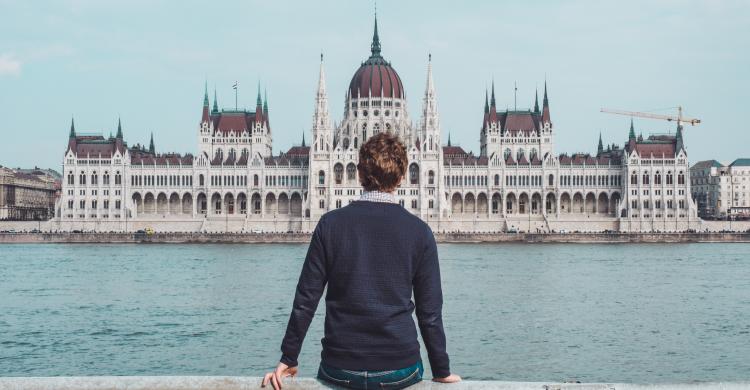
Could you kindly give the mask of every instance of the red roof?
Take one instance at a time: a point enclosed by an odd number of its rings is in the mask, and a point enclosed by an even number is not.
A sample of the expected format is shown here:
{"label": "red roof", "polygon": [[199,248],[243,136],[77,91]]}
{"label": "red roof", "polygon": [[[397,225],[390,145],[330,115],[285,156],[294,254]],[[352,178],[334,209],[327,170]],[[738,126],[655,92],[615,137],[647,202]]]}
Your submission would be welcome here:
{"label": "red roof", "polygon": [[368,60],[367,62],[363,63],[355,73],[350,83],[349,92],[352,98],[363,97],[367,97],[404,98],[403,87],[400,77],[392,66],[388,63],[384,61],[379,61],[373,62]]}

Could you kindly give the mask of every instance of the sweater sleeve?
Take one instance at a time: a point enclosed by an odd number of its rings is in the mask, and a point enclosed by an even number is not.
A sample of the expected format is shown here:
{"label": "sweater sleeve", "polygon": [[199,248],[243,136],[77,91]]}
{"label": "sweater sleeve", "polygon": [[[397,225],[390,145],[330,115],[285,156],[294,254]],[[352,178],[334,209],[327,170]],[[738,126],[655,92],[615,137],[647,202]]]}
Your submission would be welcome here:
{"label": "sweater sleeve", "polygon": [[324,241],[321,232],[322,219],[314,230],[297,286],[291,314],[281,346],[282,356],[280,361],[291,367],[297,366],[297,360],[305,337],[316,310],[327,281]]}
{"label": "sweater sleeve", "polygon": [[413,281],[416,311],[419,328],[427,351],[433,377],[442,378],[450,375],[449,359],[446,349],[446,340],[442,320],[442,295],[441,282],[436,242],[433,235],[430,231],[427,243],[427,247],[422,258],[417,267]]}

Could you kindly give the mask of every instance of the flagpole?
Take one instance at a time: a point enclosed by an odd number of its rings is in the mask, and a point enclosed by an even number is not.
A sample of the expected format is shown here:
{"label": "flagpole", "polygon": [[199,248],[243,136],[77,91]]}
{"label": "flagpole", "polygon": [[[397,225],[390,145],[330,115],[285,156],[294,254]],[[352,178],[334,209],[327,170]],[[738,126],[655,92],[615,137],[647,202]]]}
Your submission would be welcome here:
{"label": "flagpole", "polygon": [[235,109],[237,112],[238,108],[238,83],[236,80],[233,86],[234,91],[235,89]]}

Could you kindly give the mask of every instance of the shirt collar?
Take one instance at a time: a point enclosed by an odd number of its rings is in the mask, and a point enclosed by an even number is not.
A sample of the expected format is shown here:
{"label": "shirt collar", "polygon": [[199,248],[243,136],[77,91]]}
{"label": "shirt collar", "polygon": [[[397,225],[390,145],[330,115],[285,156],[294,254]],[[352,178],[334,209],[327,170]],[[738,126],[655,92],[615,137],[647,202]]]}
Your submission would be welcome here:
{"label": "shirt collar", "polygon": [[359,199],[365,201],[375,202],[390,203],[397,203],[395,195],[393,193],[377,191],[364,191],[361,195]]}

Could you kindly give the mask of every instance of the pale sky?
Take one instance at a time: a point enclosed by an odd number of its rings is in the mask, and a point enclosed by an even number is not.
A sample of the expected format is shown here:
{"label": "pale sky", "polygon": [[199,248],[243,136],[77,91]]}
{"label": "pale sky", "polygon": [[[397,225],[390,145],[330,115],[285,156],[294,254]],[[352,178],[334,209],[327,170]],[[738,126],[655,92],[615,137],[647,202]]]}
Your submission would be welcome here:
{"label": "pale sky", "polygon": [[[267,88],[275,154],[300,142],[303,130],[309,140],[320,53],[324,52],[331,113],[337,121],[342,117],[346,87],[360,63],[368,57],[373,25],[374,2],[345,0],[212,2],[206,1],[0,1],[0,166],[61,168],[72,115],[78,132],[114,133],[120,116],[127,143],[146,143],[152,131],[158,152],[195,153],[205,80],[218,91],[220,107],[234,108],[233,81],[239,81],[239,105],[254,109],[257,83]],[[750,157],[750,133],[744,116],[750,103],[750,7],[747,1],[414,1],[379,0],[378,7],[379,30],[384,57],[396,68],[405,86],[412,121],[419,120],[428,53],[432,55],[444,144],[450,131],[453,143],[478,153],[485,90],[494,77],[499,108],[514,107],[513,84],[518,83],[518,109],[532,107],[535,88],[548,81],[551,112],[556,134],[556,152],[595,152],[600,131],[606,144],[626,142],[630,118],[599,113],[601,107],[668,114],[676,111],[661,109],[683,105],[686,115],[703,119],[703,125],[685,130],[686,143],[691,162],[712,158],[727,163],[738,157]],[[636,118],[636,132],[674,132],[674,123]]]}

